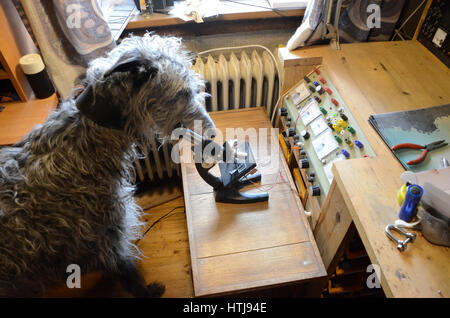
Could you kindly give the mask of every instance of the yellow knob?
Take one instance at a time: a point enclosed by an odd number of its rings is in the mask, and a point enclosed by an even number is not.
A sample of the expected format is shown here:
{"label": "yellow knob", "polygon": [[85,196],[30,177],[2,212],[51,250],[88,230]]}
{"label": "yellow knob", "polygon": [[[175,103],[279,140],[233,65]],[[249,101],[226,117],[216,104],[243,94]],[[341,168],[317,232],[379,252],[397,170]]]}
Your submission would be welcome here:
{"label": "yellow knob", "polygon": [[337,119],[337,124],[342,127],[345,128],[348,126],[348,123],[341,119],[339,119],[338,121]]}
{"label": "yellow knob", "polygon": [[400,207],[403,203],[406,195],[408,186],[405,184],[398,190],[397,195],[397,201]]}
{"label": "yellow knob", "polygon": [[332,126],[335,131],[339,133],[342,129],[342,127],[336,124],[333,124]]}

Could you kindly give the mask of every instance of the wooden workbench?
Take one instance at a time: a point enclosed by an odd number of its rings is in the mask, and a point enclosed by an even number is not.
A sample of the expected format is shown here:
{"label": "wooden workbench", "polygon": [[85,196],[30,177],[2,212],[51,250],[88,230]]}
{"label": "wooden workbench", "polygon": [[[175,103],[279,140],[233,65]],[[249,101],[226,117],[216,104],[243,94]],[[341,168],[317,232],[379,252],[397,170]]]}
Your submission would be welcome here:
{"label": "wooden workbench", "polygon": [[353,222],[364,244],[372,263],[381,266],[381,286],[388,297],[450,297],[450,249],[431,244],[419,233],[415,242],[404,252],[400,253],[385,234],[385,227],[397,219],[399,207],[396,201],[396,194],[402,183],[400,179],[403,168],[368,122],[369,116],[374,114],[423,108],[450,103],[450,80],[449,69],[419,43],[414,41],[384,42],[344,44],[338,52],[327,46],[312,47],[289,52],[285,48],[279,51],[280,61],[284,63],[285,81],[284,91],[297,82],[316,65],[323,64],[338,90],[366,135],[377,157],[348,160],[336,163],[333,168],[334,180],[314,233],[326,267],[331,269],[340,245]]}
{"label": "wooden workbench", "polygon": [[[259,142],[257,138],[248,138],[262,176],[261,188],[251,187],[250,191],[269,191],[269,202],[245,204],[233,204],[215,203],[213,189],[198,174],[192,161],[181,164],[189,239],[195,296],[208,296],[242,292],[259,288],[268,288],[288,284],[318,281],[318,296],[320,292],[320,285],[326,273],[312,233],[285,161],[278,144],[277,135],[269,132],[266,139],[268,143]],[[259,128],[271,128],[270,121],[263,107],[211,113],[211,117],[215,123],[218,130],[222,132],[224,141],[240,137],[225,135],[226,130],[231,128],[254,129],[256,133],[261,134]],[[273,169],[268,165],[261,164],[265,157],[264,147],[270,148],[270,144],[275,145],[278,153],[271,153],[271,160],[278,161],[279,167]],[[218,170],[212,172],[217,175]]]}

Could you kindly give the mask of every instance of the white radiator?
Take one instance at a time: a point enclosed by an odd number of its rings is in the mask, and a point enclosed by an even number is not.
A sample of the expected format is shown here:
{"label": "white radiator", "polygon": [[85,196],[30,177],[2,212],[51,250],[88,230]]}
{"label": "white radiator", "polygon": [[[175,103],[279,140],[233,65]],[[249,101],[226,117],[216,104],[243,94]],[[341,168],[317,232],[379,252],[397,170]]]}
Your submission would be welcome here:
{"label": "white radiator", "polygon": [[[232,52],[226,55],[220,54],[215,59],[211,54],[198,56],[192,68],[206,80],[206,92],[211,95],[206,99],[205,106],[208,111],[218,111],[261,106],[266,108],[268,114],[271,119],[279,98],[279,78],[273,55],[266,50],[260,51],[255,50],[249,51]],[[155,139],[148,154],[142,159],[136,160],[135,164],[138,181],[143,182],[180,176],[180,167],[171,160],[170,155],[171,147],[168,142],[162,145]]]}
{"label": "white radiator", "polygon": [[216,58],[210,55],[197,58],[193,67],[207,82],[206,88],[211,97],[206,100],[206,107],[208,111],[217,111],[241,108],[264,106],[271,117],[275,105],[278,99],[278,75],[272,58],[267,51],[260,52],[254,50],[250,52],[244,51],[237,53],[233,52],[227,56],[221,54]]}

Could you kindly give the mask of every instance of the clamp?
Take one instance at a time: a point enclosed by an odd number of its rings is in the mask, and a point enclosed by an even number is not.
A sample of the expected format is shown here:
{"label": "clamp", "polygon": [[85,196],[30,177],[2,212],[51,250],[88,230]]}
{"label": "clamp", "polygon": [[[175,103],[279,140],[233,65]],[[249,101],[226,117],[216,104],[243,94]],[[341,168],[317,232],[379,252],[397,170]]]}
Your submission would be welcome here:
{"label": "clamp", "polygon": [[[413,242],[416,238],[416,234],[407,232],[396,226],[392,224],[390,224],[386,226],[385,231],[388,236],[391,240],[397,244],[397,249],[401,252],[405,250],[407,246],[408,243]],[[393,230],[405,237],[405,240],[401,240],[392,234],[391,230]]]}

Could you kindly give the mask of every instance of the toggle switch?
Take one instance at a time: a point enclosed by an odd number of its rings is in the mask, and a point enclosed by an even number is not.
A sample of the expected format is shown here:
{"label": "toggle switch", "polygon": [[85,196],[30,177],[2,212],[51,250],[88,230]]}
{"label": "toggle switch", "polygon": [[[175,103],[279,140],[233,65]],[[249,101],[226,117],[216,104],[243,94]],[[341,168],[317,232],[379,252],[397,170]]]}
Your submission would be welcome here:
{"label": "toggle switch", "polygon": [[299,166],[301,169],[305,169],[309,168],[309,162],[308,158],[303,158],[299,160]]}
{"label": "toggle switch", "polygon": [[332,92],[330,88],[326,87],[323,89],[330,95],[332,95]]}
{"label": "toggle switch", "polygon": [[350,157],[350,153],[346,150],[345,149],[341,149],[341,153],[346,157],[344,158],[349,158]]}
{"label": "toggle switch", "polygon": [[[339,106],[339,103],[336,99],[332,98],[331,97],[331,101],[335,106]],[[331,95],[330,92],[329,94]]]}
{"label": "toggle switch", "polygon": [[353,143],[350,139],[346,138],[344,140],[347,145],[352,146],[353,146]]}
{"label": "toggle switch", "polygon": [[321,76],[320,75],[319,80],[324,84],[326,84],[328,82]]}
{"label": "toggle switch", "polygon": [[359,149],[362,149],[364,147],[363,143],[358,140],[355,140],[354,143]]}
{"label": "toggle switch", "polygon": [[336,122],[340,127],[345,128],[348,126],[348,123],[341,119],[338,119]]}
{"label": "toggle switch", "polygon": [[320,196],[321,193],[320,186],[316,185],[309,187],[309,191],[312,196]]}
{"label": "toggle switch", "polygon": [[340,127],[340,126],[336,124],[332,124],[332,129],[337,132],[339,133],[342,129],[342,127]]}

